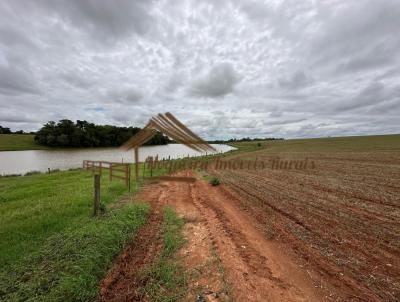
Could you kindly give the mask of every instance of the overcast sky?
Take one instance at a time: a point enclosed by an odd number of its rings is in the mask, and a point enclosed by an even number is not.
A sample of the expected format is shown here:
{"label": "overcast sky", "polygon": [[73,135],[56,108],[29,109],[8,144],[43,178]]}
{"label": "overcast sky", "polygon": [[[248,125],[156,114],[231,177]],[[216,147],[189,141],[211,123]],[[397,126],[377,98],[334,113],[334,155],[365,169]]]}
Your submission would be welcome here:
{"label": "overcast sky", "polygon": [[400,133],[400,0],[314,0],[263,1],[253,0],[187,0],[159,1],[137,0],[118,1],[102,0],[2,0],[0,6],[0,125],[14,129],[36,130],[47,121],[60,119],[83,120],[103,124],[142,126],[154,114],[170,111],[204,138],[257,137],[310,137],[346,135]]}

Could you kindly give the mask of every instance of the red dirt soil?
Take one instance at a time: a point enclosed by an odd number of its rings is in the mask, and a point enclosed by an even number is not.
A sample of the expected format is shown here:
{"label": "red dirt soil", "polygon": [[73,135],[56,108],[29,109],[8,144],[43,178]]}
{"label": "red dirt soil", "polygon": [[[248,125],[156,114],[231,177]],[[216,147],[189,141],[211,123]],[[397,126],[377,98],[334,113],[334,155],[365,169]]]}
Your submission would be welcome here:
{"label": "red dirt soil", "polygon": [[[392,152],[370,153],[346,153],[287,154],[288,158],[292,157],[303,158],[307,157],[315,162],[317,168],[312,170],[221,170],[208,172],[218,175],[224,184],[221,189],[233,197],[231,201],[254,218],[253,224],[260,226],[266,236],[284,244],[296,253],[295,258],[303,262],[313,279],[329,298],[335,301],[400,301],[400,165],[399,154]],[[247,158],[268,161],[272,156],[263,151],[245,155]]]}
{"label": "red dirt soil", "polygon": [[[162,214],[159,209],[162,203],[159,199],[162,187],[160,187],[149,190],[145,189],[136,196],[136,200],[140,201],[142,194],[152,206],[152,212],[145,226],[143,226],[135,236],[130,244],[128,244],[124,250],[116,260],[111,270],[102,281],[100,285],[100,290],[99,301],[111,301],[115,302],[124,301],[144,301],[146,297],[139,291],[142,286],[142,282],[140,278],[141,271],[150,265],[157,256],[162,248],[162,243],[159,239],[159,235],[162,222]],[[121,202],[123,203],[132,201],[129,197]]]}
{"label": "red dirt soil", "polygon": [[[194,301],[199,295],[205,297],[209,301],[224,301],[229,297],[237,301],[320,301],[324,299],[324,293],[318,289],[306,271],[295,261],[291,257],[282,244],[267,240],[262,232],[253,223],[253,218],[243,211],[232,202],[232,195],[227,194],[221,187],[213,187],[201,179],[192,184],[181,182],[166,182],[150,185],[144,192],[140,193],[140,200],[157,200],[161,204],[168,204],[174,207],[179,214],[185,217],[189,225],[185,229],[185,235],[188,240],[186,247],[181,252],[188,272],[198,271],[197,276],[191,277],[189,281],[189,292],[186,301]],[[116,299],[112,299],[117,291],[123,293],[133,290],[135,277],[137,257],[129,246],[117,262],[112,271],[102,284],[102,301],[123,301]],[[129,296],[123,295],[129,302]],[[158,198],[154,198],[155,194],[159,194]],[[130,256],[126,257],[127,252]]]}
{"label": "red dirt soil", "polygon": [[[221,178],[223,184],[214,187],[199,178],[193,183],[167,181],[150,185],[133,199],[152,202],[155,207],[167,204],[172,205],[187,222],[184,233],[188,243],[180,252],[189,275],[189,291],[185,301],[195,301],[196,297],[203,296],[208,301],[288,301],[400,301],[400,239],[399,234],[400,222],[400,170],[396,155],[383,156],[351,154],[329,155],[314,154],[313,159],[319,169],[303,171],[252,170],[207,171]],[[124,291],[135,282],[120,281],[121,286],[102,286],[111,291]],[[132,260],[123,260],[124,266],[135,267],[136,256],[132,256]],[[113,284],[116,277],[106,277],[108,284]],[[118,260],[113,272],[122,270]],[[261,154],[257,153],[259,160],[269,160]],[[103,301],[115,301],[109,298],[105,293]],[[186,176],[197,176],[190,172],[185,172]]]}

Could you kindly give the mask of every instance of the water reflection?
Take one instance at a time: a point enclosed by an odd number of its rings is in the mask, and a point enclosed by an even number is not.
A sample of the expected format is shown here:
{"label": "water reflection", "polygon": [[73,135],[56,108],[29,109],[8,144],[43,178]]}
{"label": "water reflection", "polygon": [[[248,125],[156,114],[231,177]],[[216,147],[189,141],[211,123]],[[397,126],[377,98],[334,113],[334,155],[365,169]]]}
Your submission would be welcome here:
{"label": "water reflection", "polygon": [[[0,152],[0,174],[23,174],[30,171],[46,171],[50,168],[64,170],[72,168],[82,167],[82,160],[98,160],[118,162],[133,162],[133,151],[126,152],[116,148],[108,148],[104,149],[94,149],[58,150],[38,150],[16,151],[6,151]],[[198,156],[202,154],[183,145],[177,144],[170,144],[161,146],[144,146],[139,148],[139,157],[140,161],[144,161],[149,156],[157,156],[161,159],[170,157],[171,159],[180,158],[187,156]],[[235,148],[227,145],[217,144],[212,144],[219,152],[226,152]]]}

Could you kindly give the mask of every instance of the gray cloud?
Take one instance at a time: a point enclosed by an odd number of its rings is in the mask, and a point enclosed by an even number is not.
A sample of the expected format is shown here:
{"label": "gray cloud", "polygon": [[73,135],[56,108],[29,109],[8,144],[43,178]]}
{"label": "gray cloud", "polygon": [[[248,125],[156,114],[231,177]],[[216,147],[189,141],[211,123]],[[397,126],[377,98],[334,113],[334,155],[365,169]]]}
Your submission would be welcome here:
{"label": "gray cloud", "polygon": [[47,0],[41,0],[37,8],[43,13],[49,14],[70,26],[79,30],[83,30],[91,36],[102,41],[109,41],[114,42],[120,38],[136,33],[142,35],[146,33],[152,25],[153,22],[150,10],[153,1],[140,0],[130,1],[120,1],[116,2],[105,0],[61,0],[57,1]]}
{"label": "gray cloud", "polygon": [[2,40],[2,44],[3,43],[14,48],[24,47],[25,48],[29,48],[30,50],[38,48],[37,47],[37,46],[32,40],[23,30],[24,29],[13,28],[15,27],[10,26],[10,24],[1,24],[0,29],[0,36]]}
{"label": "gray cloud", "polygon": [[40,120],[34,116],[26,113],[21,114],[21,113],[14,111],[10,111],[6,110],[8,111],[2,111],[0,114],[0,120],[4,122],[11,123],[32,123],[39,122]]}
{"label": "gray cloud", "polygon": [[172,6],[167,0],[122,0],[115,2],[104,0],[40,0],[36,1],[6,0],[0,2],[0,124],[14,129],[35,130],[47,121],[62,118],[85,119],[91,122],[124,125],[142,125],[152,115],[159,112],[171,111],[196,131],[207,138],[222,138],[248,136],[280,136],[289,137],[383,133],[397,132],[400,127],[400,68],[400,35],[396,34],[400,26],[400,4],[398,0],[321,1],[275,0],[270,1],[254,0],[176,0]]}
{"label": "gray cloud", "polygon": [[303,71],[297,71],[290,75],[291,76],[285,78],[281,78],[278,82],[281,87],[289,90],[293,90],[301,88],[303,88],[308,85],[312,82],[312,79],[306,75]]}
{"label": "gray cloud", "polygon": [[114,90],[109,91],[108,94],[109,99],[106,100],[107,103],[116,103],[114,102],[126,104],[139,102],[143,97],[142,93],[136,88],[134,87],[124,87],[126,88],[121,88]]}
{"label": "gray cloud", "polygon": [[382,102],[390,101],[394,98],[399,98],[400,94],[400,87],[395,87],[390,89],[380,82],[372,82],[366,87],[361,90],[355,97],[350,99],[344,104],[339,105],[337,108],[341,110],[350,110],[373,105],[378,105]]}
{"label": "gray cloud", "polygon": [[65,72],[60,75],[60,79],[64,79],[68,84],[74,87],[85,89],[89,88],[95,84],[93,80],[90,79],[85,77],[85,75],[80,74],[76,72]]}
{"label": "gray cloud", "polygon": [[209,97],[214,98],[223,96],[233,92],[235,86],[239,81],[239,76],[230,63],[219,63],[211,68],[206,74],[199,78],[193,81],[190,89],[190,93],[194,96],[199,97]]}
{"label": "gray cloud", "polygon": [[394,0],[385,0],[378,3],[373,0],[362,0],[357,4],[349,2],[337,7],[336,11],[324,14],[325,20],[319,20],[320,31],[316,34],[312,44],[312,54],[318,63],[323,63],[330,64],[332,60],[340,68],[364,69],[370,66],[385,65],[398,59],[397,50],[400,45],[400,37],[393,34],[393,30],[400,27],[400,6],[398,1]]}
{"label": "gray cloud", "polygon": [[23,70],[22,68],[18,67],[8,66],[4,66],[0,65],[0,94],[9,95],[23,94],[27,93],[32,94],[38,94],[39,90],[34,79],[34,75],[27,70]]}

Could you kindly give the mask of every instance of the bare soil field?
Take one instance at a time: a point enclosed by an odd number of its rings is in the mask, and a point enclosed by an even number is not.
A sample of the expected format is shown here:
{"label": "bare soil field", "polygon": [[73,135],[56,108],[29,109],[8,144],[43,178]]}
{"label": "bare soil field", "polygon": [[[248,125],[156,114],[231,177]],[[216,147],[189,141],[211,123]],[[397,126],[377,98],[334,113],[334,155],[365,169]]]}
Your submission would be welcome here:
{"label": "bare soil field", "polygon": [[[207,171],[184,171],[179,174],[198,178],[194,183],[167,181],[151,184],[128,201],[149,201],[155,209],[168,204],[185,220],[184,233],[187,242],[179,252],[187,273],[187,292],[182,301],[383,301],[395,302],[400,300],[400,154],[398,149],[357,151],[354,143],[351,150],[300,150],[293,146],[291,151],[280,148],[270,148],[263,146],[257,151],[239,152],[224,156],[224,160],[255,160],[267,162],[277,156],[284,160],[301,160],[307,158],[309,162],[314,162],[314,169],[236,169],[224,170],[211,168]],[[128,257],[123,253],[103,283],[103,301],[121,301],[125,299],[112,299],[113,294],[106,294],[108,290],[122,293],[133,288],[141,267],[134,264],[150,252],[143,251]],[[205,180],[214,175],[222,182],[219,186],[212,186]],[[155,251],[144,246],[144,250]]]}
{"label": "bare soil field", "polygon": [[261,227],[266,237],[275,242],[281,242],[287,245],[304,264],[304,270],[310,273],[313,280],[326,294],[331,300],[354,301],[399,301],[400,297],[400,159],[399,152],[393,151],[371,152],[330,152],[312,153],[290,152],[275,154],[266,150],[239,155],[243,158],[267,161],[277,155],[282,159],[294,159],[307,158],[315,163],[315,169],[297,170],[223,170],[213,171],[226,185],[222,188],[233,194],[233,199],[240,200],[239,207],[254,218],[253,223]]}

